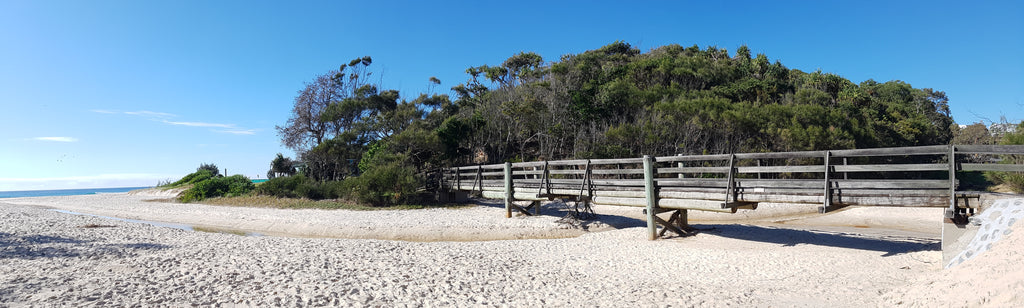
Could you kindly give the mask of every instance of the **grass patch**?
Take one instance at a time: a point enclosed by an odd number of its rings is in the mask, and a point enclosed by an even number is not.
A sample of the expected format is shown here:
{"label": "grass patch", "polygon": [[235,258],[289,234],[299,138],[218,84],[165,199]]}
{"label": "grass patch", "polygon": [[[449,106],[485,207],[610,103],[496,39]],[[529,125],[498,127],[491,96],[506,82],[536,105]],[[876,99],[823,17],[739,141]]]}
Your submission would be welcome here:
{"label": "grass patch", "polygon": [[425,205],[400,205],[384,207],[378,207],[363,205],[354,202],[343,200],[314,200],[302,198],[282,198],[269,196],[249,195],[248,196],[230,197],[222,197],[207,199],[200,202],[201,204],[213,205],[247,207],[289,209],[332,209],[355,210],[405,210],[431,208],[463,208],[472,206],[473,205],[459,204]]}

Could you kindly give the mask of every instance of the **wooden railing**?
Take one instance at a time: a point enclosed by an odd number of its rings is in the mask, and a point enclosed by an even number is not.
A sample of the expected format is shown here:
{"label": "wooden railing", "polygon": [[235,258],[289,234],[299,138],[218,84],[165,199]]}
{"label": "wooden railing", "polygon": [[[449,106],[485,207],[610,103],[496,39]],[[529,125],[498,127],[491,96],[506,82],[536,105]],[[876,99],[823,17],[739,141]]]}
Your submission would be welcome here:
{"label": "wooden railing", "polygon": [[935,146],[820,151],[691,155],[613,159],[542,161],[454,167],[443,171],[441,186],[448,191],[477,192],[484,198],[505,199],[507,217],[516,209],[529,213],[512,203],[519,200],[534,201],[564,199],[608,205],[647,207],[649,215],[666,210],[685,210],[696,210],[735,213],[739,209],[755,209],[759,202],[820,204],[823,212],[840,206],[859,205],[946,207],[949,219],[961,214],[974,205],[968,200],[976,195],[958,191],[958,172],[985,171],[1024,172],[1024,145],[941,145]]}

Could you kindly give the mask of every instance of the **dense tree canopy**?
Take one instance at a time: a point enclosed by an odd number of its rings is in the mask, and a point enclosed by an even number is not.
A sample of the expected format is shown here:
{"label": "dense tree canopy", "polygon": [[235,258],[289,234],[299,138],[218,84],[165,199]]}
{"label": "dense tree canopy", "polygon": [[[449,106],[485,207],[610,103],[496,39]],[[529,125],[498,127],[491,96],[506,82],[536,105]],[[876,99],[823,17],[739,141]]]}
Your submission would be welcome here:
{"label": "dense tree canopy", "polygon": [[947,144],[951,137],[948,100],[943,92],[930,89],[917,89],[902,81],[878,82],[871,80],[856,84],[835,74],[788,69],[778,61],[771,63],[763,53],[752,57],[749,48],[742,45],[732,57],[724,48],[668,45],[643,53],[626,43],[615,43],[579,54],[562,56],[561,60],[545,65],[536,54],[522,53],[507,59],[500,68],[484,66],[469,69],[470,81],[453,88],[458,97],[449,116],[437,130],[446,154],[461,164],[482,156],[488,161],[605,157],[634,157],[642,154],[661,155],[858,148],[939,144]]}
{"label": "dense tree canopy", "polygon": [[[668,45],[644,53],[626,43],[616,42],[594,50],[563,56],[553,63],[532,52],[517,53],[496,66],[483,65],[466,69],[469,80],[451,88],[453,95],[423,94],[408,102],[394,90],[385,90],[367,82],[371,57],[360,58],[318,77],[298,93],[289,123],[277,129],[283,144],[297,151],[304,175],[317,180],[338,180],[358,174],[413,174],[398,169],[419,171],[453,165],[546,159],[632,157],[644,154],[657,155],[838,149],[945,144],[951,142],[953,125],[945,93],[927,88],[919,89],[901,81],[877,82],[871,79],[857,84],[835,74],[790,69],[762,54],[752,55],[749,48],[742,46],[733,54],[716,47]],[[429,90],[441,82],[432,76],[427,82]]]}

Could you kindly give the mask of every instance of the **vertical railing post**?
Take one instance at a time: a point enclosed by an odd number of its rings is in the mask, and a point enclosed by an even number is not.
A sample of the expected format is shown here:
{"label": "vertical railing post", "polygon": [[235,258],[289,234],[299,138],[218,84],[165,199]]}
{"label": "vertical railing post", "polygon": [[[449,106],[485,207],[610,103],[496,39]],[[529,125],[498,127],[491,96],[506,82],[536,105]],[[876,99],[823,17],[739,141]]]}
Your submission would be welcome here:
{"label": "vertical railing post", "polygon": [[824,200],[822,209],[820,213],[826,213],[831,206],[832,196],[831,184],[830,169],[830,161],[831,151],[825,151],[824,160],[824,190],[823,194]]}
{"label": "vertical railing post", "polygon": [[[684,162],[680,161],[678,163],[677,161],[676,167],[681,169],[682,168],[686,167],[685,166]],[[680,171],[677,175],[678,178],[686,178],[685,174],[681,172]],[[675,156],[683,156],[683,154],[678,154]]]}
{"label": "vertical railing post", "polygon": [[[847,157],[843,157],[843,165],[846,166],[848,165],[848,162]],[[843,171],[844,180],[848,180],[848,172]]]}
{"label": "vertical railing post", "polygon": [[542,178],[539,190],[539,194],[543,194],[550,197],[551,193],[550,191],[549,164],[545,159],[544,163],[544,167],[542,175]]}
{"label": "vertical railing post", "polygon": [[645,155],[643,158],[645,186],[645,195],[647,203],[646,210],[649,240],[655,240],[657,236],[657,230],[655,218],[656,213],[655,210],[657,206],[656,199],[657,195],[654,178],[655,174],[654,168],[655,161],[653,157],[649,155]]}
{"label": "vertical railing post", "polygon": [[[762,165],[762,159],[757,159],[756,161],[756,165],[757,167],[761,167]],[[760,170],[758,170],[757,177],[757,179],[762,179],[762,174]]]}
{"label": "vertical railing post", "polygon": [[[474,190],[476,189],[478,184],[479,184],[480,192],[482,196],[483,187],[482,180],[483,175],[482,174],[482,165],[478,165],[478,167],[476,175],[476,179],[475,179],[473,188]],[[472,194],[472,189],[471,192]]]}
{"label": "vertical railing post", "polygon": [[723,204],[722,203],[722,208],[726,208],[730,206],[730,202],[736,200],[735,189],[735,181],[734,177],[735,171],[735,159],[736,155],[733,153],[730,157],[727,176],[727,183],[725,200]]}
{"label": "vertical railing post", "polygon": [[446,182],[447,172],[444,168],[439,168],[435,171],[438,177],[437,180],[438,187],[439,192],[443,190],[446,192],[450,191]]}
{"label": "vertical railing post", "polygon": [[506,218],[511,218],[512,214],[512,207],[514,199],[513,183],[512,178],[512,166],[510,162],[506,162],[504,166],[504,178],[505,196],[505,200]]}
{"label": "vertical railing post", "polygon": [[954,145],[950,145],[949,148],[948,158],[949,168],[949,185],[950,207],[947,214],[947,218],[953,218],[956,214],[957,210],[956,189],[956,162],[955,151],[956,149]]}
{"label": "vertical railing post", "polygon": [[456,190],[461,190],[461,178],[460,171],[458,167],[453,167],[454,171],[456,187],[455,191]]}

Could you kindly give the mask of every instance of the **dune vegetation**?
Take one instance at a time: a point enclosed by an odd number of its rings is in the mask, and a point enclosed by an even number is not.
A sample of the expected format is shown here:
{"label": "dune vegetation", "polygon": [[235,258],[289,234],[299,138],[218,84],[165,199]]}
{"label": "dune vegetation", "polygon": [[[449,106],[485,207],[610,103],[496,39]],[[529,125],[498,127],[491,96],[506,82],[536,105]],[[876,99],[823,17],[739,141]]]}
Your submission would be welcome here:
{"label": "dune vegetation", "polygon": [[[283,144],[299,155],[294,159],[278,154],[270,164],[269,180],[254,188],[254,194],[281,198],[336,199],[375,206],[423,203],[429,170],[459,165],[539,160],[636,157],[643,155],[704,154],[890,147],[950,144],[1022,144],[1024,130],[1003,122],[1002,131],[993,131],[981,123],[961,128],[950,116],[949,101],[944,92],[929,88],[916,88],[901,80],[853,82],[834,73],[795,70],[741,45],[734,53],[718,47],[666,45],[643,52],[621,41],[548,62],[536,53],[520,52],[494,66],[485,65],[467,68],[468,80],[451,88],[448,95],[434,89],[441,81],[432,77],[427,81],[428,91],[415,95],[401,95],[397,90],[385,89],[370,78],[372,58],[362,56],[316,77],[297,93],[289,120],[276,128]],[[986,187],[1007,183],[1019,190],[1024,189],[1024,178],[1020,174],[989,174],[973,176],[970,185]],[[236,196],[246,186],[233,186],[226,179],[202,188]],[[219,194],[194,194],[199,200]]]}

